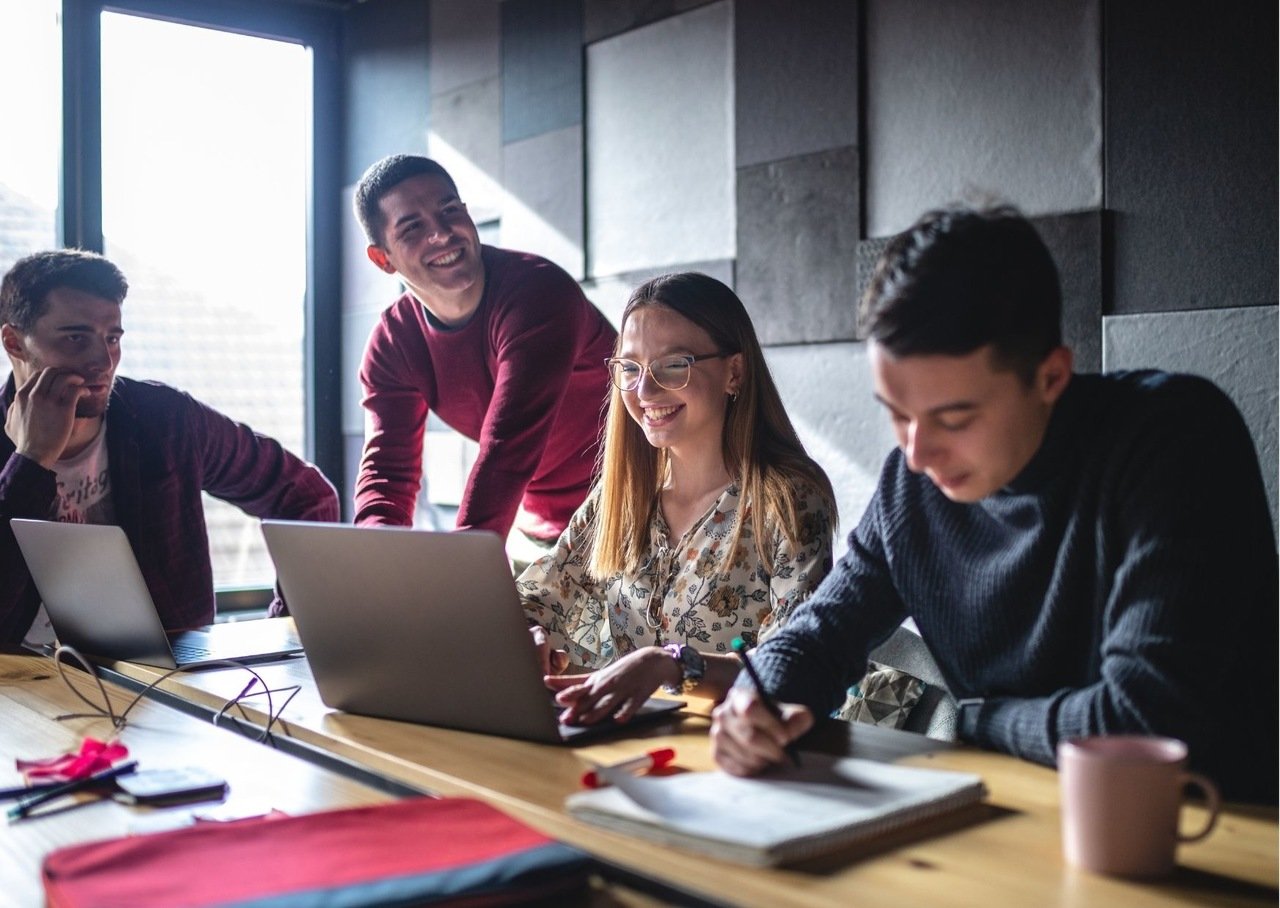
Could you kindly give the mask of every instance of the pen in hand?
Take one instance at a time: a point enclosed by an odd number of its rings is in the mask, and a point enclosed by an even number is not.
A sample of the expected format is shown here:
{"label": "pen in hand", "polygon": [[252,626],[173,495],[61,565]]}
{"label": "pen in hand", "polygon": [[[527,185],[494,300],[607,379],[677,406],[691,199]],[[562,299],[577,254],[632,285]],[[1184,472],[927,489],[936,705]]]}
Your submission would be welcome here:
{"label": "pen in hand", "polygon": [[[740,636],[732,641],[732,647],[742,664],[756,690],[761,702],[771,715],[781,723],[785,725],[785,721],[778,706],[768,693],[746,653],[747,646]],[[801,765],[798,752],[793,743],[789,743],[785,749],[793,764],[797,769]]]}
{"label": "pen in hand", "polygon": [[69,781],[63,784],[41,790],[37,793],[20,801],[7,811],[7,819],[12,822],[24,818],[35,808],[59,797],[95,787],[102,783],[133,772],[137,769],[137,761],[130,761],[82,778]]}

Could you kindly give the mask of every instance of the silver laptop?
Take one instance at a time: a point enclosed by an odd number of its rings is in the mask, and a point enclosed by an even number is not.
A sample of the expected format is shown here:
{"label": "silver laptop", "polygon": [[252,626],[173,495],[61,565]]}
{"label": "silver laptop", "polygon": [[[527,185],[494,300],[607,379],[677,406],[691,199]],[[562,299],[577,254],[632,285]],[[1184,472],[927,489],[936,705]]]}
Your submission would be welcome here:
{"label": "silver laptop", "polygon": [[301,653],[301,644],[289,622],[271,619],[227,623],[166,633],[124,530],[117,526],[64,523],[14,518],[10,523],[59,642],[100,659],[131,661],[169,668],[190,667],[213,660],[230,660],[243,663],[273,661]]}
{"label": "silver laptop", "polygon": [[350,712],[549,743],[572,741],[664,716],[684,705],[678,701],[653,698],[627,725],[568,726],[560,723],[551,692],[546,687],[500,537],[490,532],[442,532],[264,520],[264,536],[324,704]]}

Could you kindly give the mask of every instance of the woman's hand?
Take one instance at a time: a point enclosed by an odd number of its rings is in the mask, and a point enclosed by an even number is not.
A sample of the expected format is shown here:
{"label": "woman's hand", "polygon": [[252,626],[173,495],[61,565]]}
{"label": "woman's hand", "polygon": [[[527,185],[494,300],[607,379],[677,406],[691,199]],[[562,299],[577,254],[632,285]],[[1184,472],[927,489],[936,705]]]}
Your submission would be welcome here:
{"label": "woman's hand", "polygon": [[567,651],[556,649],[552,649],[548,633],[544,627],[534,624],[529,629],[539,656],[539,662],[544,676],[560,675],[568,666],[569,658]]}
{"label": "woman's hand", "polygon": [[590,725],[610,717],[619,722],[625,722],[632,718],[656,689],[663,684],[675,685],[681,682],[681,670],[672,657],[660,647],[648,647],[628,654],[605,668],[586,675],[547,675],[544,679],[548,687],[558,691],[555,701],[566,708],[559,720],[567,724]]}

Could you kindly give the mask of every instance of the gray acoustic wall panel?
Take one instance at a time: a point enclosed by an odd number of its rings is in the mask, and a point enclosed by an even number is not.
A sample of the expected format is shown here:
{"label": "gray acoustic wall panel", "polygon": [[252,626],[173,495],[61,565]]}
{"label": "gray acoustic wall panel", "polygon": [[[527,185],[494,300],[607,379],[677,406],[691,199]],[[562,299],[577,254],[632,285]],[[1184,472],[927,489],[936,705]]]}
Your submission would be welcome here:
{"label": "gray acoustic wall panel", "polygon": [[734,288],[734,262],[730,260],[677,263],[667,267],[619,274],[582,282],[584,292],[597,308],[601,310],[615,327],[620,327],[621,315],[632,292],[643,283],[660,275],[674,272],[695,271],[715,278],[731,288]]}
{"label": "gray acoustic wall panel", "polygon": [[498,78],[489,78],[432,96],[432,113],[428,147],[428,154],[445,167],[453,178],[474,220],[481,223],[501,216],[504,198],[502,183],[502,145],[500,137],[500,84]]}
{"label": "gray acoustic wall panel", "polygon": [[1107,207],[1116,211],[1115,313],[1267,304],[1277,300],[1277,71],[1275,3],[1229,3],[1210,7],[1187,0],[1176,0],[1154,7],[1119,2],[1106,5],[1106,63]]}
{"label": "gray acoustic wall panel", "polygon": [[503,99],[502,136],[504,142],[517,141],[550,131],[581,124],[583,113],[583,24],[581,0],[506,0],[501,5],[502,39],[501,43]]}
{"label": "gray acoustic wall panel", "polygon": [[1277,466],[1280,453],[1277,442],[1277,416],[1280,405],[1277,376],[1280,369],[1277,342],[1280,323],[1276,306],[1253,307],[1115,316],[1104,319],[1104,365],[1107,370],[1153,368],[1203,375],[1211,379],[1230,395],[1245,418],[1257,449],[1275,522],[1277,505]]}
{"label": "gray acoustic wall panel", "polygon": [[584,0],[584,41],[590,43],[644,26],[679,13],[704,5],[715,0]]}
{"label": "gray acoustic wall panel", "polygon": [[837,539],[837,553],[844,552],[846,535],[853,529],[874,492],[884,458],[895,446],[891,426],[881,406],[876,402],[864,344],[841,343],[798,347],[766,348],[766,358],[788,413],[810,455],[824,468],[833,484],[840,513],[840,533]]}
{"label": "gray acoustic wall panel", "polygon": [[733,258],[735,240],[732,90],[732,10],[728,2],[720,2],[596,43],[587,48],[587,211],[588,273],[596,277],[699,260]]}
{"label": "gray acoustic wall panel", "polygon": [[[1031,219],[1054,259],[1058,269],[1063,301],[1063,341],[1074,350],[1077,371],[1098,371],[1101,367],[1101,316],[1103,305],[1102,259],[1104,217],[1100,211],[1087,211]],[[857,246],[856,301],[860,300],[891,237],[862,240]]]}
{"label": "gray acoustic wall panel", "polygon": [[553,260],[577,279],[584,277],[582,126],[573,126],[505,145],[503,151],[503,181],[506,192],[501,228],[501,245],[539,254]]}
{"label": "gray acoustic wall panel", "polygon": [[865,153],[867,236],[883,236],[904,230],[922,211],[976,192],[996,193],[1033,215],[1101,207],[1101,104],[1098,0],[1063,0],[1054,3],[1019,0],[867,0]]}
{"label": "gray acoustic wall panel", "polygon": [[855,334],[856,247],[859,239],[857,149],[846,147],[738,170],[737,185],[737,289],[751,316],[763,344],[784,344],[853,339]]}
{"label": "gray acoustic wall panel", "polygon": [[1097,372],[1102,366],[1101,322],[1103,303],[1102,295],[1103,213],[1096,211],[1088,211],[1046,217],[1034,218],[1033,222],[1049,250],[1057,266],[1062,294],[1063,314],[1062,321],[1064,342],[1074,351],[1076,371]]}
{"label": "gray acoustic wall panel", "polygon": [[469,83],[498,77],[500,73],[500,0],[432,0],[430,15],[430,62],[432,73],[432,90],[437,93],[449,92]]}
{"label": "gray acoustic wall panel", "polygon": [[739,168],[810,153],[857,144],[857,5],[843,0],[808,0],[802,4],[786,0],[752,0],[735,6],[735,95],[736,163]]}
{"label": "gray acoustic wall panel", "polygon": [[402,152],[424,153],[430,105],[428,58],[429,0],[387,0],[381,3],[355,7],[345,16],[345,93],[346,130],[344,183],[355,183],[369,165],[387,154]]}

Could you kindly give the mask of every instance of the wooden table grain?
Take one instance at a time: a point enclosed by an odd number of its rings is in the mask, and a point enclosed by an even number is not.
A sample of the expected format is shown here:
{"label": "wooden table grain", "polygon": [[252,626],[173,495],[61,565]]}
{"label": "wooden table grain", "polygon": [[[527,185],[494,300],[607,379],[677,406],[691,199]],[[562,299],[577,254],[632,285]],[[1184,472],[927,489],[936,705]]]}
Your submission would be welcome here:
{"label": "wooden table grain", "polygon": [[[638,840],[584,823],[566,813],[562,805],[593,761],[611,762],[657,747],[674,747],[681,770],[711,769],[706,701],[691,701],[692,713],[678,720],[579,748],[540,744],[343,713],[328,709],[320,700],[304,658],[256,667],[274,688],[298,684],[300,691],[285,709],[276,734],[404,784],[440,794],[479,796],[536,827],[633,873],[657,878],[696,899],[723,904],[794,906],[975,905],[1096,906],[1275,905],[1277,901],[1277,810],[1230,804],[1209,839],[1180,849],[1175,874],[1157,883],[1138,883],[1095,875],[1065,865],[1062,859],[1057,774],[1050,769],[991,752],[947,745],[902,732],[831,722],[810,742],[820,749],[978,773],[990,791],[983,804],[821,859],[777,870],[748,868]],[[226,672],[184,674],[161,685],[169,694],[205,710],[218,710],[243,687],[243,681]],[[113,668],[138,682],[154,680],[155,669],[118,663]],[[1198,828],[1204,813],[1193,805],[1183,812],[1187,828]],[[265,722],[259,698],[247,705],[252,722]],[[424,691],[422,695],[465,696],[465,691]]]}

